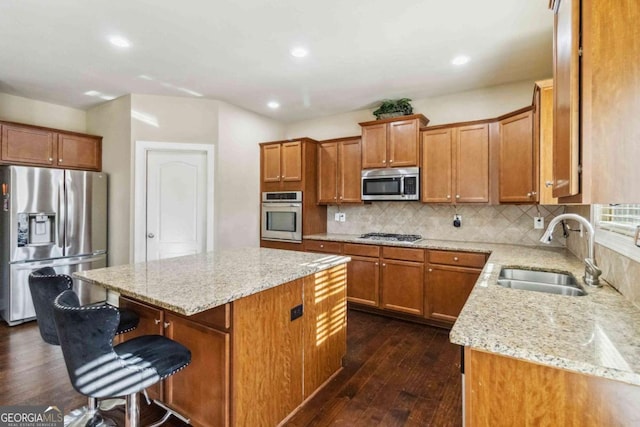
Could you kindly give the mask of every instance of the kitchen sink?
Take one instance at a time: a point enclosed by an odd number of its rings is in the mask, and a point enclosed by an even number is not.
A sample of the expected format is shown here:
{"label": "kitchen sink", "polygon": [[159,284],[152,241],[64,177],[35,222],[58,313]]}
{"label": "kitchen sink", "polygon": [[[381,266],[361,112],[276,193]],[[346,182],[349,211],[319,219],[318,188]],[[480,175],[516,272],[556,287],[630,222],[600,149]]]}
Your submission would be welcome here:
{"label": "kitchen sink", "polygon": [[511,268],[503,268],[500,273],[498,280],[498,285],[508,288],[526,290],[571,296],[583,296],[587,294],[581,287],[573,276],[569,274],[543,271],[528,270]]}

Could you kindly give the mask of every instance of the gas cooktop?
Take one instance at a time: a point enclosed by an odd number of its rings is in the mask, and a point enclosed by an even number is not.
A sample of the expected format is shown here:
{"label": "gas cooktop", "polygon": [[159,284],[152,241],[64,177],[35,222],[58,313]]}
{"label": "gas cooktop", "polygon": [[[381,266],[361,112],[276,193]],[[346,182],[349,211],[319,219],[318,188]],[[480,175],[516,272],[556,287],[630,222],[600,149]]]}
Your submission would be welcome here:
{"label": "gas cooktop", "polygon": [[382,233],[367,233],[360,236],[360,238],[368,239],[373,240],[382,240],[391,241],[408,242],[410,243],[422,239],[422,236],[418,235],[410,234],[404,234]]}

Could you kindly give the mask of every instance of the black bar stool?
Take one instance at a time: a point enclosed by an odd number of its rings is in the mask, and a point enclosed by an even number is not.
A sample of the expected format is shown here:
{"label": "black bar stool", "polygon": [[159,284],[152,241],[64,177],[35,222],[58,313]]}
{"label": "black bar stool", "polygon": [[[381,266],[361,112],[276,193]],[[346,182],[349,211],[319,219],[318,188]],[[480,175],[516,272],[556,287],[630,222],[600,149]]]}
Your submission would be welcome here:
{"label": "black bar stool", "polygon": [[144,335],[124,342],[114,347],[112,342],[121,318],[118,309],[108,305],[80,307],[77,295],[71,290],[66,290],[57,297],[54,303],[54,319],[67,370],[73,387],[80,393],[90,397],[98,398],[116,396],[126,396],[125,427],[139,427],[139,392],[152,385],[176,373],[188,365],[191,360],[191,352],[181,344],[160,335]]}
{"label": "black bar stool", "polygon": [[[39,331],[43,340],[47,343],[53,345],[60,345],[55,325],[53,310],[54,299],[65,290],[72,289],[72,279],[68,275],[57,274],[52,267],[44,267],[31,273],[28,279],[29,287],[36,314]],[[93,426],[105,425],[114,425],[110,420],[102,418],[98,411],[98,400],[90,396],[87,407],[72,411],[71,424],[84,426],[89,421]],[[117,327],[117,334],[125,333],[135,329],[139,322],[139,315],[130,309],[120,309],[120,322]],[[109,410],[117,404],[125,403],[121,400],[102,401],[102,409]]]}

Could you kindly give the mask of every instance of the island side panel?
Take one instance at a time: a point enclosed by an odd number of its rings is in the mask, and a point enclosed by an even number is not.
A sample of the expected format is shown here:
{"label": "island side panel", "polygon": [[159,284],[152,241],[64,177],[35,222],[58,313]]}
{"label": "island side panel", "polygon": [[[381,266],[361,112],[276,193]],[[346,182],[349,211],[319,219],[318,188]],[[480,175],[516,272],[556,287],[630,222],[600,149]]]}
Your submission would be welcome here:
{"label": "island side panel", "polygon": [[346,330],[347,326],[346,315],[346,283],[347,265],[343,264],[304,278],[304,391],[303,396],[306,400],[335,373],[342,368],[343,358],[346,354]]}
{"label": "island side panel", "polygon": [[303,318],[291,319],[291,309],[302,304],[303,279],[298,279],[244,298],[234,301],[233,314],[233,380],[232,419],[235,426],[275,426],[298,406],[302,402]]}

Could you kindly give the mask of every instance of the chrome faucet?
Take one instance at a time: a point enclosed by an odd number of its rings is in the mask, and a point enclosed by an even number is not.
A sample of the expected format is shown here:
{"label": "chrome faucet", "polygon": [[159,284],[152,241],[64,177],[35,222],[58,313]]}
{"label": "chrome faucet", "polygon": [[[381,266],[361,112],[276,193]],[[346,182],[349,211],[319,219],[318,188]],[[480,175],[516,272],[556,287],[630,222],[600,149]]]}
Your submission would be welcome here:
{"label": "chrome faucet", "polygon": [[552,219],[547,228],[540,241],[547,244],[552,241],[552,233],[557,224],[564,220],[568,220],[571,219],[576,221],[586,228],[588,235],[588,244],[589,248],[588,257],[584,260],[585,266],[585,274],[583,278],[584,281],[588,286],[599,287],[603,286],[599,283],[599,277],[602,273],[601,269],[596,265],[594,257],[594,230],[590,222],[580,215],[568,213],[570,214],[561,214]]}

